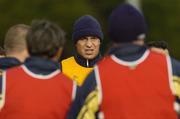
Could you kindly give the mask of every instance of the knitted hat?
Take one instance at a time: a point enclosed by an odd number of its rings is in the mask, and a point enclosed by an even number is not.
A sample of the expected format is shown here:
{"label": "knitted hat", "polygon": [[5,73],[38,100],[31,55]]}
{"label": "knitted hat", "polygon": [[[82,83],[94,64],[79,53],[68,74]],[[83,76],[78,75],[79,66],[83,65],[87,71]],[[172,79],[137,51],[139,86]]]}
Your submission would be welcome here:
{"label": "knitted hat", "polygon": [[113,10],[110,16],[109,21],[109,34],[110,38],[113,42],[120,43],[124,43],[131,42],[140,38],[144,39],[147,31],[147,27],[143,16],[140,11],[139,11],[131,5],[129,4],[124,4],[117,7],[117,8]]}
{"label": "knitted hat", "polygon": [[100,38],[101,42],[103,38],[103,35],[100,24],[99,23],[95,18],[89,15],[87,15],[80,17],[77,21],[76,19],[73,30],[72,38],[74,41],[74,43],[78,42],[76,41],[85,36],[95,36],[99,38]]}

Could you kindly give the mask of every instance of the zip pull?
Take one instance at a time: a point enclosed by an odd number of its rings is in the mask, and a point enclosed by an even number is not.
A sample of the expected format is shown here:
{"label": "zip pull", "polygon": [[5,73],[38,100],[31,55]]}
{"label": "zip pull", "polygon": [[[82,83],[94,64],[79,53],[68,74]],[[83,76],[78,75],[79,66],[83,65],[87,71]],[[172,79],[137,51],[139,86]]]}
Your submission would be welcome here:
{"label": "zip pull", "polygon": [[87,59],[86,62],[87,67],[89,67],[89,61]]}

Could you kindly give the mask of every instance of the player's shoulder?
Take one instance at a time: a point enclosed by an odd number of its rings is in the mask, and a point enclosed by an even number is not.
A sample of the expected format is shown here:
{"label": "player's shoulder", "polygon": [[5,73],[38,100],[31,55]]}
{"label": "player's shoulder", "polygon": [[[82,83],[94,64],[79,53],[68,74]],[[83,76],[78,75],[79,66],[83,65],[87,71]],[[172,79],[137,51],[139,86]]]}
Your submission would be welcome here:
{"label": "player's shoulder", "polygon": [[173,75],[176,75],[180,77],[180,61],[179,61],[176,59],[171,57],[171,61],[173,73]]}

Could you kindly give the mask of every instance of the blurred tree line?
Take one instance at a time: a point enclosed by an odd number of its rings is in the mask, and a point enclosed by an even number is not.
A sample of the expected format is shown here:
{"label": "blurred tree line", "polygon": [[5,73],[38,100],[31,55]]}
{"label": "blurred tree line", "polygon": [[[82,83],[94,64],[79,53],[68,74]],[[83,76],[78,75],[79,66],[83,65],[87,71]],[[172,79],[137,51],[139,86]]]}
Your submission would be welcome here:
{"label": "blurred tree line", "polygon": [[[40,19],[44,18],[53,21],[57,23],[66,31],[67,41],[66,46],[64,52],[64,58],[65,58],[73,54],[74,50],[71,37],[73,24],[75,20],[79,17],[83,15],[88,14],[92,15],[97,18],[101,25],[105,36],[101,49],[103,53],[108,49],[109,45],[109,39],[107,35],[108,16],[112,12],[110,11],[120,3],[124,2],[124,0],[106,0],[108,1],[102,0],[33,0],[29,1],[21,0],[0,0],[0,45],[3,46],[3,40],[6,32],[11,25],[22,23],[26,24],[30,24],[33,19]],[[179,45],[180,43],[179,39],[180,29],[180,0],[141,0],[141,6],[149,27],[149,32],[146,41],[159,40],[164,40],[168,42],[171,54],[175,57],[180,59],[180,49]]]}
{"label": "blurred tree line", "polygon": [[146,19],[148,24],[149,28],[148,40],[164,40],[168,43],[170,52],[171,55],[179,59],[180,59],[180,45],[179,47],[180,41],[180,4],[180,0],[142,0],[143,10]]}

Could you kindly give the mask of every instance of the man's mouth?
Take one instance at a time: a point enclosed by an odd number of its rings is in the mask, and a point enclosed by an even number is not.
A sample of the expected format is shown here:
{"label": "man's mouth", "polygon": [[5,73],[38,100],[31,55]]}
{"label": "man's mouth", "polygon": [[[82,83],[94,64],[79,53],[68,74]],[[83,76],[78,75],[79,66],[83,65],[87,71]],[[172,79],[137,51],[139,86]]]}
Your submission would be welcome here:
{"label": "man's mouth", "polygon": [[85,52],[87,55],[91,55],[93,53],[93,49],[87,49],[89,50],[85,50]]}
{"label": "man's mouth", "polygon": [[93,49],[86,49],[85,51],[89,52],[87,51],[93,51]]}

